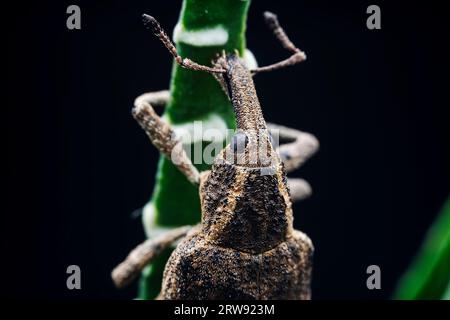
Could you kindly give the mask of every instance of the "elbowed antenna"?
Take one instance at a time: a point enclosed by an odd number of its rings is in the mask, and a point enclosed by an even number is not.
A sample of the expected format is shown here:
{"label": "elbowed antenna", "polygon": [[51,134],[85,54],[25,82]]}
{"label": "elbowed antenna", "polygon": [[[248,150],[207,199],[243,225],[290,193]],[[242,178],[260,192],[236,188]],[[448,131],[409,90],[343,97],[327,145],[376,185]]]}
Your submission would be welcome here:
{"label": "elbowed antenna", "polygon": [[265,22],[284,48],[293,54],[288,58],[279,62],[266,66],[257,68],[251,70],[252,74],[263,72],[271,71],[286,67],[291,66],[306,60],[306,54],[294,45],[287,35],[284,30],[279,23],[277,16],[273,13],[266,11],[264,15]]}
{"label": "elbowed antenna", "polygon": [[183,58],[179,55],[175,46],[157,20],[153,17],[143,13],[142,17],[144,25],[148,28],[161,40],[164,45],[173,56],[178,64],[184,68],[193,70],[198,71],[205,71],[209,73],[223,73],[227,70],[220,68],[214,68],[202,65],[199,64],[187,58]]}

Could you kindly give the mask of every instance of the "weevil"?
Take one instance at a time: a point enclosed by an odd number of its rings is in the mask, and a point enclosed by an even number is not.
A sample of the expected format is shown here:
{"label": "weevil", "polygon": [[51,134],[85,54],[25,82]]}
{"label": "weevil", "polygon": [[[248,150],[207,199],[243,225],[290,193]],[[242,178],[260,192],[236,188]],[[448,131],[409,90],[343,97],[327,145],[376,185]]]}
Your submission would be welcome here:
{"label": "weevil", "polygon": [[[252,78],[256,73],[274,70],[296,64],[306,59],[306,55],[290,41],[274,14],[267,12],[263,16],[282,46],[292,53],[290,57],[275,64],[250,70],[236,52],[219,54],[211,66],[205,66],[178,55],[177,50],[155,18],[143,14],[143,21],[163,43],[181,66],[193,70],[211,73],[218,81],[230,99],[236,116],[237,131],[231,141],[215,158],[211,170],[199,173],[183,149],[181,140],[174,136],[173,129],[157,115],[152,106],[166,103],[168,98],[167,91],[146,94],[136,99],[133,115],[150,138],[153,144],[179,168],[191,182],[199,186],[202,215],[201,223],[197,226],[176,228],[160,236],[146,241],[130,253],[126,260],[113,270],[112,277],[117,286],[121,287],[131,282],[147,264],[165,248],[182,238],[166,264],[161,291],[157,299],[311,299],[310,289],[313,247],[311,240],[303,233],[293,228],[292,197],[296,200],[306,197],[310,192],[309,185],[302,179],[288,180],[285,173],[298,167],[318,149],[318,141],[313,135],[276,125],[266,125]],[[292,141],[277,148],[273,145],[270,132],[273,128],[279,130],[280,136]]]}

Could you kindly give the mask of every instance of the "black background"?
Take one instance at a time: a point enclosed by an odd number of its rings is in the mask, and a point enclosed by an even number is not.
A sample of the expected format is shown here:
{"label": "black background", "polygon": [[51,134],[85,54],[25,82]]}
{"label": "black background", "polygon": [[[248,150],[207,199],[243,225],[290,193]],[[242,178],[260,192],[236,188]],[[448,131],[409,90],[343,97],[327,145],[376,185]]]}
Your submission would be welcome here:
{"label": "black background", "polygon": [[[389,298],[397,280],[413,257],[425,233],[450,191],[449,121],[448,40],[448,13],[432,0],[415,6],[411,1],[270,1],[254,0],[250,8],[247,38],[249,47],[263,66],[287,55],[267,30],[262,19],[264,9],[276,12],[289,35],[309,55],[306,63],[288,69],[257,76],[256,85],[266,119],[313,133],[321,140],[321,151],[294,175],[306,178],[314,187],[314,197],[295,206],[296,226],[311,237],[316,247],[313,292],[315,299]],[[170,32],[177,21],[181,1],[73,1],[20,3],[3,11],[7,32],[6,61],[7,117],[3,119],[6,129],[6,206],[2,205],[2,276],[1,294],[7,297],[50,298],[134,298],[137,286],[121,291],[114,289],[109,276],[111,270],[144,236],[139,218],[132,218],[131,213],[145,203],[151,195],[158,154],[130,115],[133,99],[142,92],[168,88],[172,60],[157,40],[142,25],[140,15],[145,12],[155,15]],[[66,7],[78,3],[82,13],[82,30],[70,32],[66,27]],[[366,287],[366,266],[378,264],[382,272],[382,290],[369,291]],[[82,271],[82,290],[66,290],[66,266],[78,264]],[[369,4],[379,4],[382,14],[382,30],[368,30],[366,9]]]}

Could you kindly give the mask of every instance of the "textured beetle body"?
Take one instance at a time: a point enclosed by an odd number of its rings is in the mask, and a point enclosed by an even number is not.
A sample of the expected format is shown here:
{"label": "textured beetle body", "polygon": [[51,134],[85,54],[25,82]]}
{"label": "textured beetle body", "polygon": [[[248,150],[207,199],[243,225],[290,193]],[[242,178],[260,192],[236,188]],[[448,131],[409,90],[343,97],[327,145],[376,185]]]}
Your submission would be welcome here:
{"label": "textured beetle body", "polygon": [[[286,176],[283,164],[272,146],[253,83],[252,76],[241,60],[235,55],[221,56],[216,64],[228,71],[223,76],[223,80],[229,91],[236,115],[237,129],[246,135],[245,149],[231,159],[227,159],[227,153],[233,151],[232,144],[228,145],[216,158],[211,171],[203,174],[200,180],[200,193],[202,213],[202,224],[196,228],[180,243],[172,254],[166,266],[160,299],[310,299],[310,291],[311,261],[313,248],[310,239],[304,234],[293,229],[293,219],[292,208]],[[252,153],[260,142],[267,143],[265,156],[255,162],[250,162]],[[235,163],[241,156],[239,164]]]}
{"label": "textured beetle body", "polygon": [[230,143],[218,154],[210,171],[199,173],[183,149],[181,139],[173,135],[173,130],[156,114],[151,105],[161,103],[162,92],[144,94],[136,100],[133,115],[158,149],[172,161],[188,180],[199,186],[202,215],[201,224],[194,227],[182,227],[167,231],[164,235],[146,241],[134,249],[125,260],[113,270],[112,276],[116,286],[122,287],[129,283],[165,248],[178,239],[186,235],[172,253],[166,265],[159,299],[310,299],[310,288],[313,246],[310,239],[303,233],[293,229],[292,199],[297,200],[307,197],[311,192],[308,182],[300,179],[287,179],[286,172],[297,168],[318,149],[318,141],[312,135],[277,125],[270,126],[291,142],[278,146],[272,145],[272,139],[263,116],[252,78],[253,74],[279,69],[296,64],[306,59],[306,55],[291,42],[279,24],[276,15],[266,12],[264,16],[270,28],[285,49],[291,52],[291,57],[273,64],[250,70],[236,53],[219,55],[211,67],[202,65],[179,55],[176,48],[154,17],[143,15],[144,22],[163,43],[178,64],[185,68],[210,73],[216,78],[231,101],[236,115],[237,131]]}
{"label": "textured beetle body", "polygon": [[311,256],[312,246],[308,237],[301,232],[294,230],[287,236],[285,240],[272,249],[260,254],[252,254],[229,248],[211,244],[201,230],[193,230],[178,246],[168,261],[164,274],[163,286],[159,299],[300,299],[310,299]]}

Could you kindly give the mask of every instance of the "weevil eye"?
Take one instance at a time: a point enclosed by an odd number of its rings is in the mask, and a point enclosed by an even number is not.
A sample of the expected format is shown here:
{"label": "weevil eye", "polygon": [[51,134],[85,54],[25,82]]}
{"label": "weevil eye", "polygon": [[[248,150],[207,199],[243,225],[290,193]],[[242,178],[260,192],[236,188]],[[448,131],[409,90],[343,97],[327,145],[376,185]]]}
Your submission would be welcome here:
{"label": "weevil eye", "polygon": [[235,154],[236,153],[242,153],[245,149],[248,143],[248,138],[246,134],[242,132],[237,132],[233,137],[231,143],[231,147]]}

